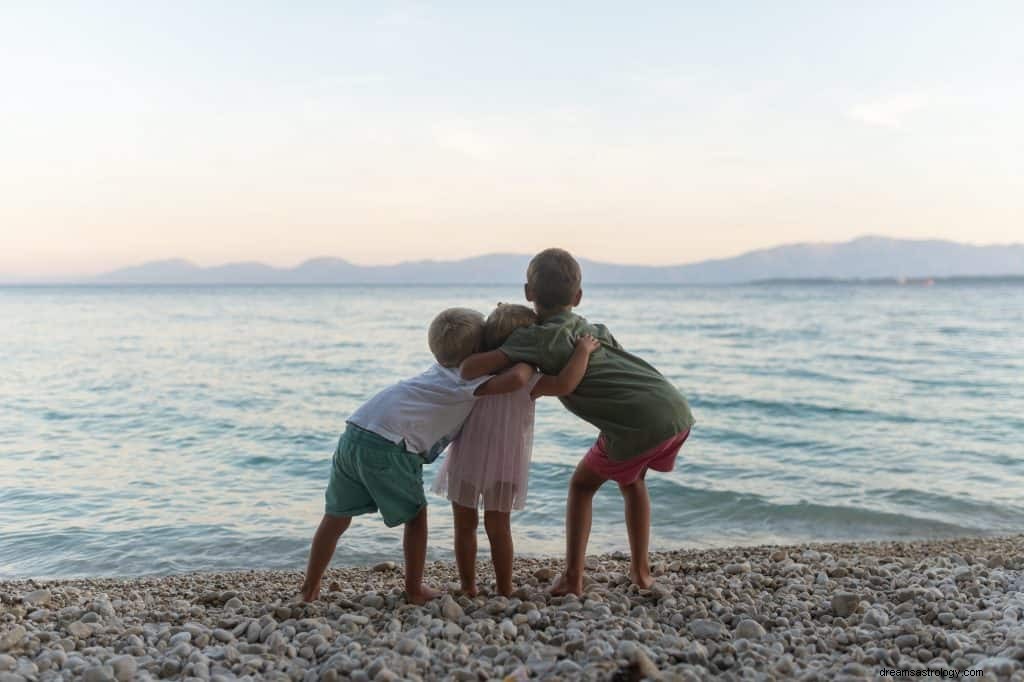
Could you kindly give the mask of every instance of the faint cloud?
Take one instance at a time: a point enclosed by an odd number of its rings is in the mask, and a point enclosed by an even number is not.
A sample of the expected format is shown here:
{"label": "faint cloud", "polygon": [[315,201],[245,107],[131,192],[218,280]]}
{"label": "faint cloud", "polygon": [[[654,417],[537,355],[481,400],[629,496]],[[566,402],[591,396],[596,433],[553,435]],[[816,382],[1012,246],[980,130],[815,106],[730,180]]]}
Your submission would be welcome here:
{"label": "faint cloud", "polygon": [[592,112],[587,109],[576,107],[565,106],[561,107],[554,107],[547,109],[544,113],[547,120],[552,124],[573,126],[581,124],[591,118]]}
{"label": "faint cloud", "polygon": [[452,123],[436,126],[433,131],[434,142],[443,149],[456,152],[472,159],[483,161],[493,160],[497,156],[498,146],[497,138],[482,132],[471,124],[463,123]]}
{"label": "faint cloud", "polygon": [[656,95],[663,96],[677,96],[690,93],[695,87],[699,86],[707,81],[707,77],[704,73],[688,72],[661,72],[655,73],[632,74],[627,77],[629,81]]}
{"label": "faint cloud", "polygon": [[404,28],[419,25],[426,23],[427,17],[423,7],[418,5],[407,4],[406,5],[386,10],[375,18],[375,23],[378,27],[392,29]]}
{"label": "faint cloud", "polygon": [[316,85],[325,90],[329,89],[340,88],[361,87],[381,84],[385,83],[389,80],[388,76],[382,73],[366,73],[364,74],[357,74],[341,75],[324,78],[317,81]]}
{"label": "faint cloud", "polygon": [[896,129],[902,128],[910,116],[928,106],[929,100],[927,95],[917,92],[906,92],[863,103],[855,107],[848,112],[849,117],[866,125]]}

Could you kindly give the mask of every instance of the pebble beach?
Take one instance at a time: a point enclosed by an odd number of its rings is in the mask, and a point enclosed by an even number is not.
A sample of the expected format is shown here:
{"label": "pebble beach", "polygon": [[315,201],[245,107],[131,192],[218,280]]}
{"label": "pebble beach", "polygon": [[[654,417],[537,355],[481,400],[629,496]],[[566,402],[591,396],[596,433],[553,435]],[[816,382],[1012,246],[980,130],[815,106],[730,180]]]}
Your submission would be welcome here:
{"label": "pebble beach", "polygon": [[[561,566],[556,559],[519,558],[515,564],[518,589],[511,599],[484,593],[474,599],[450,593],[424,606],[406,605],[401,592],[401,566],[388,562],[364,568],[330,569],[320,601],[306,605],[295,601],[302,574],[294,571],[260,571],[133,578],[0,582],[0,682],[28,680],[142,680],[162,678],[212,680],[489,680],[493,679],[678,680],[870,679],[896,671],[963,671],[972,679],[1024,681],[1024,536],[931,541],[748,547],[664,552],[652,555],[656,584],[640,590],[628,582],[628,556],[618,553],[588,559],[588,583],[583,597],[552,598],[545,591]],[[437,562],[427,565],[428,582],[453,590],[454,565]],[[482,561],[481,585],[487,585],[488,569]]]}

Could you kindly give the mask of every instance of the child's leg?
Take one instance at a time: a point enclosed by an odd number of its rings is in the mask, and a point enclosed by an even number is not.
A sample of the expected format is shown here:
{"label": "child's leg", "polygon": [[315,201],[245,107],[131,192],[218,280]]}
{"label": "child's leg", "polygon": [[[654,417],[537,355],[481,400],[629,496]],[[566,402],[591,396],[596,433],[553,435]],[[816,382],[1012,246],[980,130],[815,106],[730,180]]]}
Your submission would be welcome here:
{"label": "child's leg", "polygon": [[607,479],[588,468],[584,462],[579,462],[570,483],[566,514],[566,570],[550,590],[553,595],[558,596],[572,593],[581,596],[583,589],[583,576],[586,550],[591,529],[593,497]]}
{"label": "child's leg", "polygon": [[497,591],[504,596],[509,597],[512,592],[512,568],[514,551],[510,523],[510,512],[485,511],[485,528],[488,536],[496,579]]}
{"label": "child's leg", "polygon": [[456,564],[460,578],[461,588],[468,596],[477,596],[477,587],[475,577],[477,546],[478,513],[476,509],[459,505],[453,502],[452,504],[454,523],[454,544]]}
{"label": "child's leg", "polygon": [[405,558],[405,583],[407,599],[410,603],[421,605],[441,594],[422,584],[426,555],[428,529],[427,524],[427,509],[425,505],[413,519],[405,523],[403,547]]}
{"label": "child's leg", "polygon": [[309,602],[315,601],[319,596],[322,577],[335,551],[338,539],[349,526],[351,522],[351,517],[344,517],[332,516],[325,514],[322,519],[315,533],[312,543],[304,582],[301,591],[303,600]]}
{"label": "child's leg", "polygon": [[649,558],[650,514],[650,500],[643,474],[639,479],[628,485],[620,485],[625,507],[625,517],[631,553],[631,577],[633,582],[641,588],[649,588],[654,582],[650,574]]}

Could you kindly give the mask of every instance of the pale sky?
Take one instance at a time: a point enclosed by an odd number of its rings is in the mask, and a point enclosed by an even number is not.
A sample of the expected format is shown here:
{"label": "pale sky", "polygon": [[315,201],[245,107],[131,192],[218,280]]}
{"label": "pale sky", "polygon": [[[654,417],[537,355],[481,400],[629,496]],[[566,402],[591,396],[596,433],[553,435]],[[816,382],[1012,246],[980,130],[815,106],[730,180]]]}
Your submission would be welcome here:
{"label": "pale sky", "polygon": [[630,263],[684,263],[792,241],[842,241],[863,234],[945,238],[976,243],[1024,241],[1024,2],[784,2],[548,3],[228,2],[37,2],[0,3],[0,277],[83,275],[159,258],[183,257],[204,265],[247,259],[288,266],[310,257],[335,256],[366,264],[522,251],[558,244],[593,259]]}

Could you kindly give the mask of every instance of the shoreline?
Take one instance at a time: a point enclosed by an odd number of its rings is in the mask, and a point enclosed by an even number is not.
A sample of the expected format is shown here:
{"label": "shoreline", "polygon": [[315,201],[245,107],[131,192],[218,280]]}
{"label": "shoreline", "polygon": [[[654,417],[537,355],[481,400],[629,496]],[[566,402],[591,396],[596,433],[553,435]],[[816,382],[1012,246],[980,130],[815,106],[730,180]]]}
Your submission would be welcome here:
{"label": "shoreline", "polygon": [[[1024,679],[1024,535],[908,541],[878,541],[679,550],[651,553],[656,585],[643,591],[628,583],[628,556],[620,552],[588,559],[588,585],[582,598],[551,598],[544,591],[561,568],[561,559],[525,557],[515,560],[515,596],[444,597],[421,607],[406,605],[401,595],[401,564],[329,569],[319,602],[297,604],[301,571],[249,571],[140,577],[0,581],[0,681],[59,679],[120,680],[155,678],[337,680],[525,679],[529,678],[698,680],[716,676],[735,679],[870,679],[881,670],[985,669],[991,679]],[[426,582],[443,589],[457,579],[452,562],[428,562]],[[484,560],[479,569],[481,586],[486,590],[492,573]]]}

